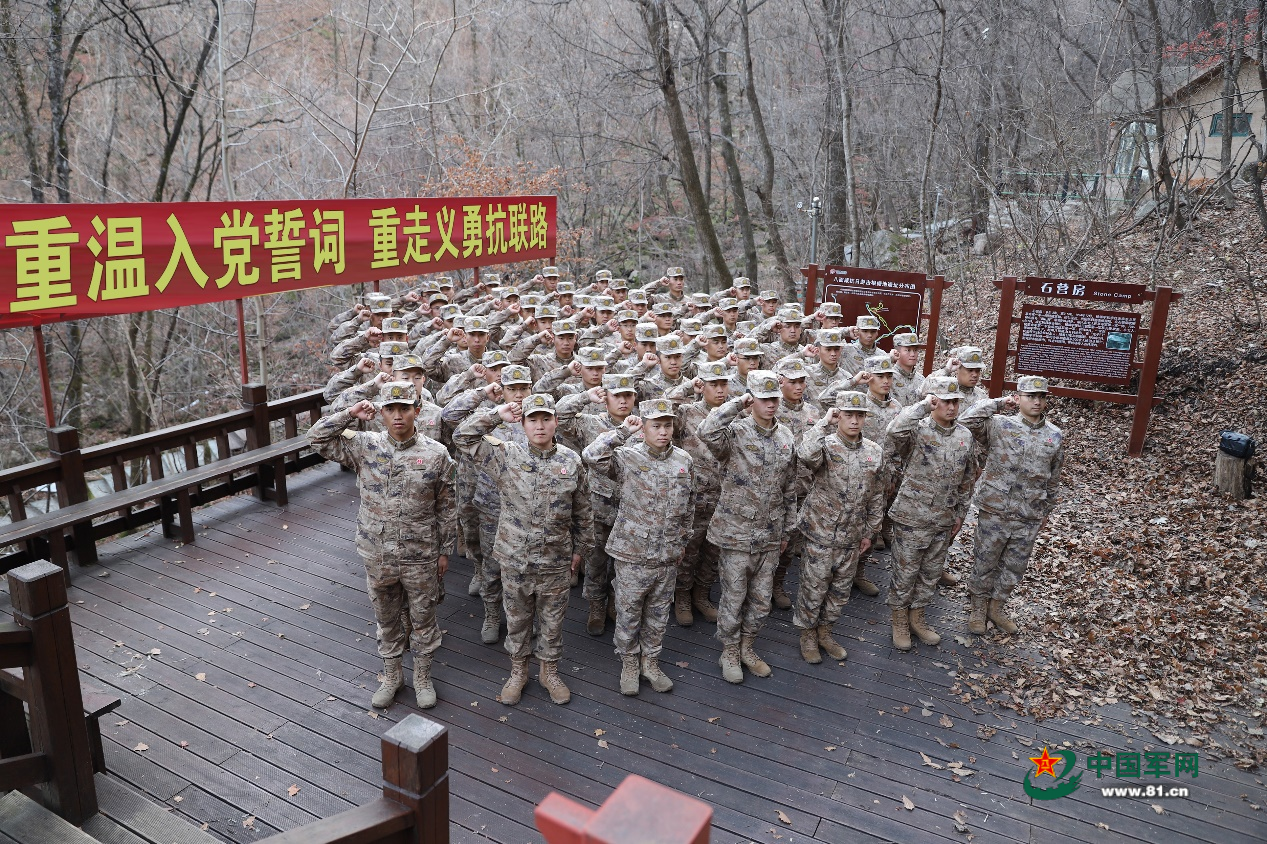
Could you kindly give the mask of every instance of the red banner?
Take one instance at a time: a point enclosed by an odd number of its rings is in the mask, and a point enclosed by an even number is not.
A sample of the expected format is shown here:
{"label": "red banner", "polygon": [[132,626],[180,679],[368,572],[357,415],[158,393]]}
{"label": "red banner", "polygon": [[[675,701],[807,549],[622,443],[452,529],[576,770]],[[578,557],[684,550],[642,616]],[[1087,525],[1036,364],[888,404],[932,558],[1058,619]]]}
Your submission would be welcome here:
{"label": "red banner", "polygon": [[356,283],[530,260],[551,259],[557,247],[555,196],[481,197],[271,201],[226,203],[0,204],[0,231],[5,248],[0,251],[0,329],[230,300],[308,288]]}

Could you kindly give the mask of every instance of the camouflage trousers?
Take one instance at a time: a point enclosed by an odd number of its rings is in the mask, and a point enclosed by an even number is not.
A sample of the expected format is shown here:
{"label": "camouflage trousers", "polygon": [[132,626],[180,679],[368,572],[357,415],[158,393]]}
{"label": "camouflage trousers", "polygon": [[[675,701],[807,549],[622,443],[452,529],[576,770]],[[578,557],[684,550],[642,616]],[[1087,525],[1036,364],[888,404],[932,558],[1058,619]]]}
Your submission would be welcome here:
{"label": "camouflage trousers", "polygon": [[[367,577],[367,590],[380,632],[379,655],[385,659],[403,656],[408,641],[415,655],[434,653],[441,645],[441,633],[437,623],[436,610],[441,595],[437,560],[400,562],[399,558],[362,553]],[[404,622],[405,612],[413,629],[408,635]]]}
{"label": "camouflage trousers", "polygon": [[615,572],[613,561],[606,551],[606,546],[612,526],[595,519],[593,523],[595,540],[593,551],[584,562],[584,582],[581,595],[588,601],[607,599],[612,593],[612,585]]}
{"label": "camouflage trousers", "polygon": [[812,629],[823,624],[832,625],[838,620],[849,598],[859,559],[859,546],[834,547],[820,545],[806,541],[801,561],[799,588],[794,606],[793,625],[801,629]]}
{"label": "camouflage trousers", "polygon": [[1007,600],[1024,576],[1042,522],[1013,520],[983,511],[979,513],[974,542],[974,565],[966,584],[969,593],[997,600]]}
{"label": "camouflage trousers", "polygon": [[774,573],[779,555],[779,548],[775,548],[753,552],[720,548],[719,570],[721,585],[721,595],[718,603],[717,638],[725,645],[738,644],[742,635],[757,635],[770,611]]}
{"label": "camouflage trousers", "polygon": [[472,502],[476,487],[476,476],[473,469],[468,471],[459,471],[457,478],[457,501],[459,530],[467,552],[467,557],[474,563],[482,562],[482,538],[480,532],[480,513]]}
{"label": "camouflage trousers", "polygon": [[786,550],[780,553],[774,576],[774,583],[782,584],[792,564],[799,554],[803,559],[805,543],[799,531],[793,531],[788,537],[788,544]]}
{"label": "camouflage trousers", "polygon": [[677,570],[676,590],[691,590],[696,584],[709,587],[718,580],[719,549],[706,539],[707,530],[715,509],[715,500],[704,507],[696,507],[694,516],[692,536],[688,543],[683,561]]}
{"label": "camouflage trousers", "polygon": [[894,523],[890,551],[893,562],[893,572],[885,602],[892,608],[923,608],[931,602],[939,579],[944,570],[947,552],[953,539],[950,527],[927,527],[915,528]]}
{"label": "camouflage trousers", "polygon": [[[494,554],[488,553],[483,561],[479,586],[481,600],[501,602],[503,591],[500,566]],[[477,545],[490,550],[494,547],[500,514],[478,511],[479,537]]]}
{"label": "camouflage trousers", "polygon": [[613,641],[617,655],[641,654],[648,657],[657,657],[661,651],[677,576],[677,567],[670,563],[635,562],[616,559],[615,563],[614,596],[617,616]]}
{"label": "camouflage trousers", "polygon": [[510,563],[503,561],[500,568],[504,610],[506,615],[507,631],[504,648],[514,658],[524,658],[530,655],[534,618],[537,623],[537,638],[535,654],[540,661],[558,660],[562,653],[562,625],[570,594],[570,569],[565,566],[545,568],[532,564]]}

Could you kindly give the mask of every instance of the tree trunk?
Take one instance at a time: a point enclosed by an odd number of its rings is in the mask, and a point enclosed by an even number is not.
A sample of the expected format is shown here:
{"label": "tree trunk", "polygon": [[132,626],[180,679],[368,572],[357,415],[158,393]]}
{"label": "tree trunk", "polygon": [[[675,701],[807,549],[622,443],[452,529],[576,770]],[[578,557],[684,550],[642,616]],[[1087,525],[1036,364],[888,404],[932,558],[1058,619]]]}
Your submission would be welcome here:
{"label": "tree trunk", "polygon": [[[1165,50],[1165,40],[1156,0],[1147,0],[1153,35],[1153,44],[1154,50],[1152,75],[1154,99],[1153,114],[1159,150],[1153,178],[1160,181],[1165,191],[1166,197],[1170,199],[1174,185],[1174,178],[1170,168],[1165,129],[1165,94],[1162,75]],[[1177,204],[1171,201],[1171,213],[1177,212]]]}
{"label": "tree trunk", "polygon": [[935,6],[940,18],[940,35],[937,49],[933,107],[928,132],[928,137],[921,176],[919,206],[921,225],[923,230],[926,261],[926,271],[931,275],[936,273],[935,252],[935,234],[931,229],[928,217],[928,197],[933,155],[940,118],[943,90],[943,76],[947,21],[946,9],[941,0],[935,0]]}
{"label": "tree trunk", "polygon": [[838,136],[841,144],[839,158],[844,178],[843,203],[845,216],[842,222],[851,247],[850,265],[858,266],[861,258],[862,225],[859,213],[853,145],[853,120],[852,97],[846,65],[847,46],[845,41],[846,11],[847,0],[824,0],[829,24],[826,42],[829,63],[828,74],[828,88],[834,89],[839,100],[839,124]]}
{"label": "tree trunk", "polygon": [[1235,175],[1232,171],[1233,144],[1235,136],[1235,128],[1234,121],[1237,84],[1241,61],[1241,52],[1235,39],[1229,34],[1226,53],[1223,65],[1223,82],[1221,96],[1220,178],[1219,194],[1225,209],[1232,210],[1235,206],[1236,200],[1232,185]]}
{"label": "tree trunk", "polygon": [[733,125],[729,99],[727,73],[727,52],[723,51],[719,53],[719,65],[713,77],[717,98],[719,118],[722,135],[721,153],[727,169],[727,174],[744,245],[745,273],[755,283],[758,276],[758,259],[751,217],[733,135]]}
{"label": "tree trunk", "polygon": [[0,0],[0,48],[3,52],[5,62],[13,78],[12,82],[21,122],[21,133],[22,149],[27,161],[32,201],[38,203],[44,202],[45,177],[41,169],[34,120],[26,90],[23,66],[26,57],[19,58],[17,48],[19,40],[13,25],[11,0]]}
{"label": "tree trunk", "polygon": [[706,260],[712,264],[712,272],[717,284],[709,284],[707,289],[714,290],[729,286],[731,275],[722,251],[703,190],[690,136],[677,88],[673,56],[670,49],[669,27],[664,0],[639,0],[642,16],[648,37],[649,47],[663,99],[678,162],[683,189],[690,208],[698,239]]}
{"label": "tree trunk", "polygon": [[749,20],[748,0],[740,0],[740,17],[743,45],[746,87],[746,93],[754,128],[758,141],[762,165],[761,179],[755,188],[766,223],[769,242],[779,271],[782,277],[784,297],[789,301],[794,301],[796,293],[794,281],[800,274],[794,274],[789,262],[774,209],[773,190],[775,163],[773,150],[766,129],[754,79]]}

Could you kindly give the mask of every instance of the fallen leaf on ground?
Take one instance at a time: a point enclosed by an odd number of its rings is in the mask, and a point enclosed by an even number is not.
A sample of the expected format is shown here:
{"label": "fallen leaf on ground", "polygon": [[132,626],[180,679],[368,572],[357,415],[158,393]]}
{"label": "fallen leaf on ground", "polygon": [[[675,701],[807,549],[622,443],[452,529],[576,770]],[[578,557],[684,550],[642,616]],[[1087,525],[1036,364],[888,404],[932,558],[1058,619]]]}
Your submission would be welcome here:
{"label": "fallen leaf on ground", "polygon": [[939,720],[939,724],[945,728],[949,728],[953,727],[954,723],[952,719],[943,714]]}
{"label": "fallen leaf on ground", "polygon": [[902,801],[904,806],[908,811],[912,811],[915,807],[915,805],[911,799],[905,795],[902,795]]}
{"label": "fallen leaf on ground", "polygon": [[206,678],[206,674],[201,672],[195,675],[195,679],[201,682],[205,682]]}
{"label": "fallen leaf on ground", "polygon": [[711,717],[707,719],[708,723],[715,723],[719,721],[720,720],[720,716],[714,716],[716,717]]}
{"label": "fallen leaf on ground", "polygon": [[600,728],[594,729],[594,734],[596,737],[604,735],[606,731]]}
{"label": "fallen leaf on ground", "polygon": [[778,810],[777,815],[780,821],[785,824],[791,825],[792,821],[790,819],[782,810]]}
{"label": "fallen leaf on ground", "polygon": [[310,609],[311,604],[305,604],[300,606],[298,609],[301,610],[306,610]]}
{"label": "fallen leaf on ground", "polygon": [[920,752],[921,757],[924,765],[940,770],[944,769],[944,766],[934,762],[924,753]]}
{"label": "fallen leaf on ground", "polygon": [[372,710],[370,710],[366,713],[373,719],[379,719],[379,714]]}
{"label": "fallen leaf on ground", "polygon": [[149,749],[148,745],[144,743],[138,743],[133,749],[134,751],[139,752],[143,752]]}
{"label": "fallen leaf on ground", "polygon": [[242,827],[249,829],[254,829],[254,824],[256,819],[255,816],[248,816],[242,823]]}
{"label": "fallen leaf on ground", "polygon": [[689,662],[685,661],[679,661],[675,663],[679,668],[686,668],[689,666]]}
{"label": "fallen leaf on ground", "polygon": [[287,790],[288,796],[293,797],[300,793],[301,789],[296,785],[291,785]]}
{"label": "fallen leaf on ground", "polygon": [[1161,815],[1165,813],[1164,807],[1158,804],[1150,804],[1151,808],[1156,814]]}
{"label": "fallen leaf on ground", "polygon": [[598,746],[601,748],[606,749],[610,746],[606,740],[601,739],[598,742]]}

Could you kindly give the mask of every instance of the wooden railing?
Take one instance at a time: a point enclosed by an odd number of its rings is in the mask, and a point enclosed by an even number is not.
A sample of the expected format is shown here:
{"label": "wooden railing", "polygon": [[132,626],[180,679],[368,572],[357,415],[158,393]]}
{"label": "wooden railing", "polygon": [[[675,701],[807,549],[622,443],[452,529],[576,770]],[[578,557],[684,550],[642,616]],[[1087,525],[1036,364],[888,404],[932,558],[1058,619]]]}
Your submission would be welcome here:
{"label": "wooden railing", "polygon": [[[0,494],[6,497],[12,522],[16,523],[45,514],[28,510],[27,497],[31,491],[54,486],[59,507],[64,508],[90,501],[89,478],[95,474],[110,476],[115,495],[140,483],[165,478],[164,455],[181,454],[185,472],[211,462],[211,443],[215,443],[214,460],[224,460],[231,452],[231,436],[237,434],[245,440],[245,452],[266,448],[275,440],[296,437],[318,418],[324,403],[320,389],[269,402],[265,385],[251,384],[243,386],[243,409],[83,449],[79,445],[79,431],[67,426],[48,430],[49,458],[0,471]],[[136,507],[132,502],[95,519],[73,525],[64,543],[82,565],[96,562],[95,544],[98,540],[171,518],[163,501],[156,499]],[[264,462],[191,487],[188,503],[197,506],[253,488],[262,500],[276,487],[276,462]],[[0,572],[34,560],[50,557],[48,540],[34,535],[23,540],[22,547],[0,556]],[[322,461],[317,454],[310,452],[289,455],[284,461],[285,473],[295,472]]]}

